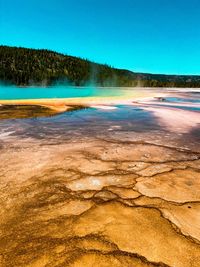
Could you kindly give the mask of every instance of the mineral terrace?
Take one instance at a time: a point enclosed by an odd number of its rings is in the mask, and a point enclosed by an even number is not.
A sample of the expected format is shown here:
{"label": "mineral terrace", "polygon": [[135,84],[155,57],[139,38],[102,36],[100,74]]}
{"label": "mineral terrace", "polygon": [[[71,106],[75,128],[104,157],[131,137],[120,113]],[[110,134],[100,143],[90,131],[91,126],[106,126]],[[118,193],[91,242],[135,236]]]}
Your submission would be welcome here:
{"label": "mineral terrace", "polygon": [[72,267],[95,266],[104,267],[117,266],[151,266],[200,267],[200,150],[196,149],[186,149],[174,146],[169,143],[161,144],[152,141],[144,142],[135,138],[131,133],[127,133],[122,142],[122,134],[93,137],[75,137],[58,142],[53,139],[46,140],[30,138],[21,138],[11,137],[2,139],[0,151],[0,233],[1,237],[0,256],[0,265],[7,267],[18,266],[23,267],[55,267],[68,266]]}

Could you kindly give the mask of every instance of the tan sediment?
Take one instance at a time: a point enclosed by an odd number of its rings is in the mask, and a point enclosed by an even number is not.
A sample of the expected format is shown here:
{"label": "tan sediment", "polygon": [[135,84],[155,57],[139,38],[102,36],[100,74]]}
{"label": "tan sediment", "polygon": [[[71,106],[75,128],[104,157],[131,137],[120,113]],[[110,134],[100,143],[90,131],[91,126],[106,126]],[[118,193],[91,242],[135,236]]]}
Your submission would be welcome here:
{"label": "tan sediment", "polygon": [[148,177],[144,178],[142,177],[137,179],[137,183],[134,187],[142,194],[151,197],[159,197],[166,200],[171,201],[178,202],[183,202],[200,201],[200,172],[193,170],[188,169],[184,170],[175,170],[156,175],[152,177]]}
{"label": "tan sediment", "polygon": [[[6,132],[1,134],[0,155],[0,266],[5,267],[60,267],[65,266],[81,267],[85,266],[114,267],[152,267],[156,266],[165,267],[200,267],[200,155],[197,149],[192,150],[189,143],[186,150],[176,145],[160,142],[152,138],[146,143],[138,138],[134,141],[134,134],[130,132],[128,136],[121,132],[115,136],[105,134],[101,137],[73,136],[69,139],[40,139],[23,136],[6,136]],[[73,106],[92,106],[104,108],[114,104],[133,104],[132,100],[145,97],[143,94],[130,97],[100,98],[94,98],[43,100],[28,100],[1,102],[0,104],[27,105],[38,105],[50,108],[59,113]],[[166,118],[166,127],[169,127],[169,116],[178,113],[168,112]],[[156,113],[161,122],[163,116]]]}
{"label": "tan sediment", "polygon": [[94,138],[74,138],[73,141],[66,141],[52,145],[46,144],[39,140],[13,139],[11,144],[7,138],[0,152],[0,234],[1,238],[0,255],[1,266],[9,267],[74,266],[78,267],[87,266],[114,266],[118,267],[131,266],[157,266],[200,267],[200,246],[199,213],[200,198],[199,185],[199,154],[168,147],[162,147],[155,144],[127,144],[121,141],[111,142]]}

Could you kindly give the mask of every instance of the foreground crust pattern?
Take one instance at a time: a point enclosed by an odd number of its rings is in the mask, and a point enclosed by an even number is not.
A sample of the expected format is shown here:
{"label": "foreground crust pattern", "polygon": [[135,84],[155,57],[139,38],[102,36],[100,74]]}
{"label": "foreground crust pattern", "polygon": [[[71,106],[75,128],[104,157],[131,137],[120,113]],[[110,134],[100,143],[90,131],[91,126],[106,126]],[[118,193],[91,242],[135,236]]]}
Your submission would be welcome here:
{"label": "foreground crust pattern", "polygon": [[75,266],[121,266],[153,266],[200,267],[200,154],[193,151],[164,146],[152,143],[124,142],[113,140],[106,140],[89,137],[63,143],[43,142],[23,139],[15,143],[5,142],[1,144],[0,163],[0,234],[1,238],[0,255],[0,266],[48,267]]}

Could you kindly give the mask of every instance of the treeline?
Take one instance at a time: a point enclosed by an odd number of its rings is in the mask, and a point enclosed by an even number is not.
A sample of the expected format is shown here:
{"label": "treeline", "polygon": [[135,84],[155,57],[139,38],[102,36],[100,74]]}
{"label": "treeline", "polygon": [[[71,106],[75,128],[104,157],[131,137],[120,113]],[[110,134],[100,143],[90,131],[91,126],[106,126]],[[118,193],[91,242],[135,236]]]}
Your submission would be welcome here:
{"label": "treeline", "polygon": [[0,80],[6,82],[18,85],[50,85],[58,82],[61,83],[67,83],[71,85],[82,86],[86,85],[107,86],[130,86],[159,87],[200,87],[200,76],[186,76],[162,75],[135,73],[130,71],[113,68],[107,65],[98,64],[87,60],[62,54],[47,50],[41,50],[22,48],[4,46],[0,46]]}

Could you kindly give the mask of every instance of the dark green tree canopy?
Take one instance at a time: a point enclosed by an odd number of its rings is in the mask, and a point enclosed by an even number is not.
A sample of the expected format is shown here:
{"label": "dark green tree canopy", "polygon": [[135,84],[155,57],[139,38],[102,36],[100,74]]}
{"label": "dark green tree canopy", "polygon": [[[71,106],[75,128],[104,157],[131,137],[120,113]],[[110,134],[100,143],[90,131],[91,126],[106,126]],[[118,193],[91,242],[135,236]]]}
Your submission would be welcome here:
{"label": "dark green tree canopy", "polygon": [[124,86],[131,87],[129,86],[159,87],[200,87],[200,76],[186,76],[146,74],[142,73],[135,73],[130,71],[113,68],[107,65],[98,64],[87,60],[62,54],[47,50],[42,50],[22,48],[4,46],[0,46],[0,81],[7,82],[18,85],[48,85],[56,83],[65,83],[78,86],[90,85],[103,86]]}

